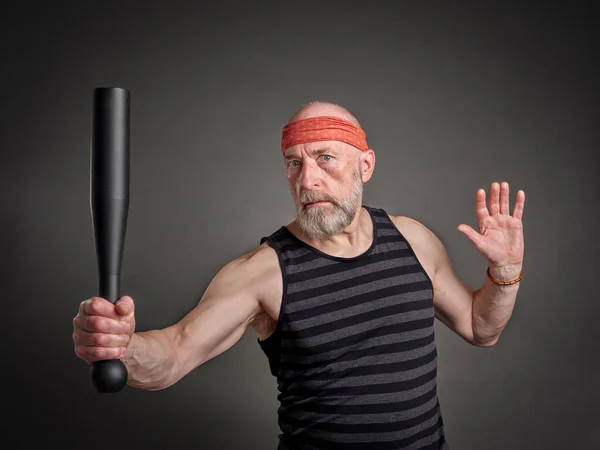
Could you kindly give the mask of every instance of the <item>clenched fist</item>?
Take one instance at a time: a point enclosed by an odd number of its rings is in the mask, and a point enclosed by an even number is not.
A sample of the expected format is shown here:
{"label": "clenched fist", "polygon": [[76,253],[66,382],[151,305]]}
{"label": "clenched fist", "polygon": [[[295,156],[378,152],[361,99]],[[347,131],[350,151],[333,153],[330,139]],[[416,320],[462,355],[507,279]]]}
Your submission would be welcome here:
{"label": "clenched fist", "polygon": [[96,297],[89,298],[81,303],[78,314],[73,321],[74,330],[73,337],[76,356],[90,364],[99,360],[119,359],[123,358],[135,329],[134,304],[132,297],[123,296],[114,304],[104,298]]}

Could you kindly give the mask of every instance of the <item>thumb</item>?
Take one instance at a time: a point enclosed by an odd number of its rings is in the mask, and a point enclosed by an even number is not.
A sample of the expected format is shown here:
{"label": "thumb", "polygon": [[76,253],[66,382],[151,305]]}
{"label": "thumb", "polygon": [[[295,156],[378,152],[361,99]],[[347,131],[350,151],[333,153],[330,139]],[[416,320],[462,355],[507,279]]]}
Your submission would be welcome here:
{"label": "thumb", "polygon": [[465,224],[461,224],[456,228],[463,234],[474,244],[477,249],[481,249],[483,245],[481,235],[471,227]]}
{"label": "thumb", "polygon": [[132,298],[128,296],[124,296],[116,302],[115,307],[117,314],[124,316],[130,315],[134,310],[134,302]]}

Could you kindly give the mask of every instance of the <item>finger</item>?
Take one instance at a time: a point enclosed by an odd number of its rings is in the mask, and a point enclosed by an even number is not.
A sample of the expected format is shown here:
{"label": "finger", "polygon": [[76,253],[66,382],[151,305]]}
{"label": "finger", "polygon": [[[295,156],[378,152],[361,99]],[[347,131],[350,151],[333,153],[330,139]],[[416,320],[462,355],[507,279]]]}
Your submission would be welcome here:
{"label": "finger", "polygon": [[80,306],[80,312],[86,315],[95,315],[116,319],[120,318],[119,317],[115,310],[115,306],[111,302],[106,299],[99,297],[93,297],[82,302]]}
{"label": "finger", "polygon": [[90,363],[101,360],[118,359],[125,357],[126,348],[122,347],[116,347],[112,348],[100,347],[87,346],[77,345],[75,348],[75,352],[78,357]]}
{"label": "finger", "polygon": [[495,215],[499,213],[499,200],[500,186],[497,182],[493,182],[490,187],[489,206],[489,215]]}
{"label": "finger", "polygon": [[78,318],[78,329],[92,333],[121,334],[130,334],[130,323],[117,319],[113,319],[95,315],[84,315]]}
{"label": "finger", "polygon": [[122,334],[118,335],[114,334],[98,333],[93,333],[81,330],[73,333],[73,340],[77,345],[95,347],[104,347],[108,348],[121,347],[126,347],[130,341],[131,337],[127,334]]}
{"label": "finger", "polygon": [[128,296],[124,296],[116,302],[115,307],[118,316],[122,319],[127,318],[133,315],[135,307],[134,308],[134,303],[132,298]]}
{"label": "finger", "polygon": [[513,213],[513,217],[518,219],[521,220],[523,216],[524,210],[525,199],[525,195],[524,191],[520,190],[517,193]]}
{"label": "finger", "polygon": [[464,234],[475,246],[479,250],[483,247],[482,236],[471,227],[465,224],[460,224],[457,229]]}
{"label": "finger", "polygon": [[489,213],[486,204],[486,193],[484,189],[479,189],[476,194],[476,200],[475,204],[476,214],[477,219],[480,230],[481,231],[483,225],[483,221],[488,217],[489,217]]}
{"label": "finger", "polygon": [[500,186],[500,214],[509,215],[509,184],[506,182],[502,182]]}

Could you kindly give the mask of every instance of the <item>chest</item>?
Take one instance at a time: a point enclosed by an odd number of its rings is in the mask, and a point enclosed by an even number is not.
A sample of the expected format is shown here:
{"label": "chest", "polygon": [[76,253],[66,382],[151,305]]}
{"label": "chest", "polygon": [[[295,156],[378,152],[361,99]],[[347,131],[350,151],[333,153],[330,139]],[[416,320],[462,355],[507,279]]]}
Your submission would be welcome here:
{"label": "chest", "polygon": [[[282,267],[269,278],[262,303],[263,311],[252,324],[260,340],[268,338],[276,329],[281,316],[285,319],[281,328],[302,334],[303,327],[323,327],[328,319],[350,322],[389,313],[393,316],[411,307],[408,300],[415,299],[422,302],[412,306],[419,308],[432,299],[434,267],[433,262],[419,242],[416,236],[412,236],[409,228],[401,230],[403,237],[402,247],[379,261],[376,255],[372,262],[380,268],[371,272],[361,271],[358,267],[350,267],[348,271],[341,267],[337,274],[333,272],[332,277],[339,280],[327,282],[323,274],[315,273],[315,278],[305,277],[300,285],[295,285],[293,278],[281,274]],[[378,286],[369,286],[369,277],[372,283]],[[351,297],[343,301],[344,296]]]}
{"label": "chest", "polygon": [[429,328],[433,325],[434,312],[432,287],[425,273],[416,263],[387,269],[354,278],[331,289],[308,288],[297,295],[292,293],[285,297],[281,319],[281,337],[282,353],[286,353],[286,348],[293,353],[299,352],[305,356],[325,354],[332,351],[362,351],[364,343],[368,341],[383,342],[391,335],[409,339],[414,331]]}

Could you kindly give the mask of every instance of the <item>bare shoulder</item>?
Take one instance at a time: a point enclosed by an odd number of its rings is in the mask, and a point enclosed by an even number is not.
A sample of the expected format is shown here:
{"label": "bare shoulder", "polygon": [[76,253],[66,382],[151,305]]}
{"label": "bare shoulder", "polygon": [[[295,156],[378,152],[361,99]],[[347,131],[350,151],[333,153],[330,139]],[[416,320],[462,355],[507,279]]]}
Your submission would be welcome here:
{"label": "bare shoulder", "polygon": [[435,235],[427,226],[415,219],[407,216],[395,216],[389,215],[393,223],[406,238],[416,243],[414,244],[425,245],[431,245],[435,243],[431,241],[438,239]]}
{"label": "bare shoulder", "polygon": [[260,338],[264,338],[270,334],[275,327],[279,316],[283,294],[283,280],[279,258],[275,250],[265,242],[254,249],[231,262],[232,273],[251,290],[253,296],[258,302],[258,309],[250,324],[255,330]]}
{"label": "bare shoulder", "polygon": [[439,264],[440,260],[444,255],[445,250],[441,241],[429,228],[419,221],[413,218],[406,216],[394,216],[390,215],[391,220],[398,229],[407,240],[413,249],[417,257],[432,279]]}
{"label": "bare shoulder", "polygon": [[252,250],[242,255],[228,263],[223,268],[233,280],[234,276],[238,281],[252,288],[255,293],[260,294],[264,291],[265,285],[269,285],[275,279],[281,275],[278,257],[274,249],[265,242]]}

